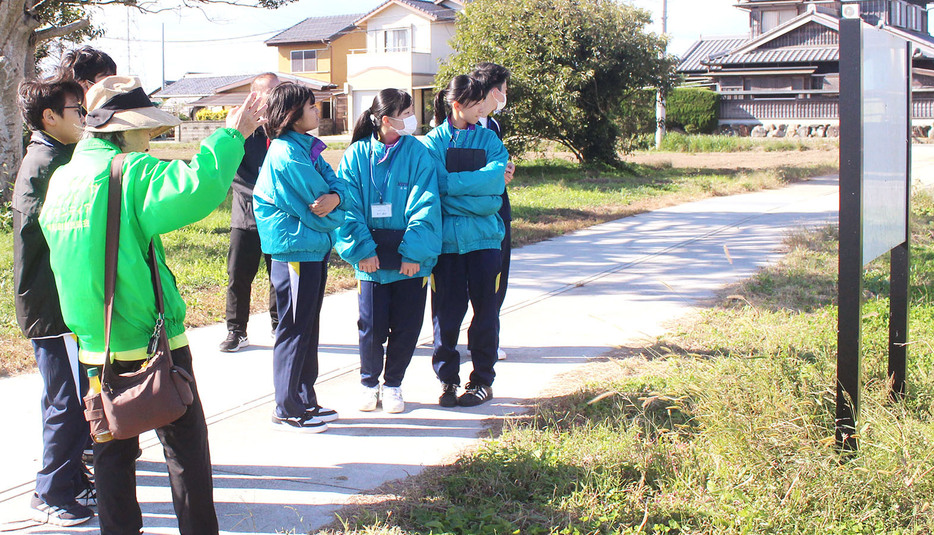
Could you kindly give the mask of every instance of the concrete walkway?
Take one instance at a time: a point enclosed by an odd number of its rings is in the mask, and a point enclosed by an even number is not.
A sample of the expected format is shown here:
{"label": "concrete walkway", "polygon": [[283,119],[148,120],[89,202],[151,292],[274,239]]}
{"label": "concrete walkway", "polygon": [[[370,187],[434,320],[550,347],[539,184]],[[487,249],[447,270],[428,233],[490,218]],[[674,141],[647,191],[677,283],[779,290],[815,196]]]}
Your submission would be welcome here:
{"label": "concrete walkway", "polygon": [[[484,420],[525,410],[524,401],[538,396],[554,378],[617,346],[660,335],[665,324],[686,314],[724,285],[752,275],[757,268],[778,259],[785,234],[798,227],[835,221],[838,204],[836,179],[826,177],[772,191],[703,200],[616,221],[515,250],[509,292],[502,316],[502,346],[510,357],[498,363],[494,401],[473,409],[441,409],[437,404],[439,385],[430,367],[430,325],[426,322],[421,343],[403,385],[407,404],[404,414],[364,413],[355,410],[359,387],[355,291],[326,297],[322,314],[319,401],[340,411],[342,418],[321,435],[306,435],[275,431],[269,422],[272,410],[271,345],[268,316],[255,316],[248,329],[252,347],[235,354],[222,354],[215,349],[226,333],[222,324],[189,331],[196,373],[210,429],[218,517],[223,533],[304,533],[332,521],[334,512],[356,494],[450,460],[485,434]],[[39,377],[34,374],[0,380],[0,399],[7,436],[0,447],[6,465],[0,476],[0,528],[25,533],[96,533],[96,520],[71,530],[31,525],[28,505],[40,454]],[[142,437],[143,455],[137,464],[138,486],[146,533],[177,533],[161,450],[152,432]],[[469,362],[462,367],[463,378],[470,372]]]}

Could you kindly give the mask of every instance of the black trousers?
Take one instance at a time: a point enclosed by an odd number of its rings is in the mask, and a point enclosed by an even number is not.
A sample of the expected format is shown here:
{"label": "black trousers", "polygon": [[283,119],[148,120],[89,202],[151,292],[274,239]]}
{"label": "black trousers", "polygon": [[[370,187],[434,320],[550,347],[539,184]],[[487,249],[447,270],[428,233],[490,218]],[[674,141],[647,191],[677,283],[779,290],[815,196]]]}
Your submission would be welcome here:
{"label": "black trousers", "polygon": [[497,290],[497,294],[499,302],[498,306],[500,310],[505,299],[508,283],[511,254],[511,220],[504,220],[505,226],[505,236],[501,246],[501,262],[499,286]]}
{"label": "black trousers", "polygon": [[[196,384],[192,383],[194,401],[183,416],[174,422],[155,431],[163,446],[180,535],[212,535],[218,533],[218,524],[214,507],[212,473],[206,422]],[[98,513],[102,535],[138,535],[142,528],[142,514],[137,500],[135,461],[139,445],[138,437],[127,439],[94,444],[95,479],[98,497]],[[171,352],[175,364],[192,373],[192,361],[189,347],[185,346]],[[124,372],[137,369],[142,361],[124,364],[118,360],[115,371]]]}
{"label": "black trousers", "polygon": [[[258,231],[235,228],[231,228],[227,267],[228,281],[226,308],[227,331],[235,331],[246,332],[247,325],[250,314],[251,288],[254,279],[258,271],[260,260],[264,259],[268,275],[271,264],[271,257],[262,253]],[[275,290],[270,282],[269,295],[269,310],[274,330],[278,322]]]}
{"label": "black trousers", "polygon": [[358,334],[361,365],[361,383],[368,387],[378,386],[381,374],[387,387],[399,387],[416,348],[424,317],[427,290],[424,277],[415,277],[384,284],[367,281],[359,281],[358,303],[359,307]]}
{"label": "black trousers", "polygon": [[498,335],[498,300],[496,283],[501,265],[500,251],[496,249],[485,249],[462,254],[441,254],[432,272],[433,282],[431,297],[434,337],[433,368],[439,380],[444,383],[460,384],[460,354],[456,349],[460,329],[469,303],[473,309],[473,316],[468,331],[468,342],[473,368],[469,378],[470,382],[492,385],[495,376],[494,365],[497,361]]}

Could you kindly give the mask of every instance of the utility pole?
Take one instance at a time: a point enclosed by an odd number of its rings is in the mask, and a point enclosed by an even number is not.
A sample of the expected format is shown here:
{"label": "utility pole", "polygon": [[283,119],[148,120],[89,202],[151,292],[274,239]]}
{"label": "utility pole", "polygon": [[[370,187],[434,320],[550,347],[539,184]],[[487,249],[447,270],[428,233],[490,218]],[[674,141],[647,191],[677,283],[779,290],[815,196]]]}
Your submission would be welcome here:
{"label": "utility pole", "polygon": [[165,74],[165,40],[164,23],[162,23],[161,28],[161,51],[162,53],[161,58],[162,62],[161,69],[161,83],[160,90],[165,89],[165,83],[166,79]]}
{"label": "utility pole", "polygon": [[132,8],[128,5],[126,8],[126,41],[127,63],[127,75],[132,75],[131,58],[131,54],[130,50],[131,46],[130,39],[130,18],[131,14],[130,9]]}
{"label": "utility pole", "polygon": [[[656,96],[656,127],[655,144],[656,150],[660,149],[666,132],[666,103],[665,96],[660,88]],[[662,26],[662,37],[664,38],[667,34],[667,0],[662,0],[662,14],[661,18]],[[663,52],[663,57],[667,52],[667,44]]]}

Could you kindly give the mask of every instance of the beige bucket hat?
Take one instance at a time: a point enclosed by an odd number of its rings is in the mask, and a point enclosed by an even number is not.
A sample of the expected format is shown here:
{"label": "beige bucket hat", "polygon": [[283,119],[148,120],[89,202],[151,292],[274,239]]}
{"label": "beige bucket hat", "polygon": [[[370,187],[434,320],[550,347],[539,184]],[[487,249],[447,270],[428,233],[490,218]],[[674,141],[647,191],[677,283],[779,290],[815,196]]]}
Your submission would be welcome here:
{"label": "beige bucket hat", "polygon": [[180,124],[180,119],[155,107],[142,88],[138,77],[114,76],[107,77],[91,87],[86,95],[88,114],[86,118],[86,130],[96,132],[115,132],[142,129],[150,129],[150,137],[155,137]]}

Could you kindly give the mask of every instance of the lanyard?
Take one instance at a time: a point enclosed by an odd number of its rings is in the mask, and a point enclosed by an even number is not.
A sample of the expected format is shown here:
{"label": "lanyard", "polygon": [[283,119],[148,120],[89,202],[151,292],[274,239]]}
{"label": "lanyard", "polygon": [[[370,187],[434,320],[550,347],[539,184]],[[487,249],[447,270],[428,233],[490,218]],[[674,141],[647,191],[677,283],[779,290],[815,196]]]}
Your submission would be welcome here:
{"label": "lanyard", "polygon": [[[375,153],[374,144],[379,142],[374,139],[371,140],[371,146],[369,162],[370,166],[370,178],[371,182],[376,189],[379,196],[379,202],[382,204],[386,195],[386,189],[391,177],[391,166],[396,154],[395,150],[402,141],[401,137],[393,146],[387,148],[386,156],[379,162],[375,162]],[[377,164],[383,161],[387,161],[387,169],[385,178],[382,182],[382,188],[377,182],[375,177],[376,175]]]}

